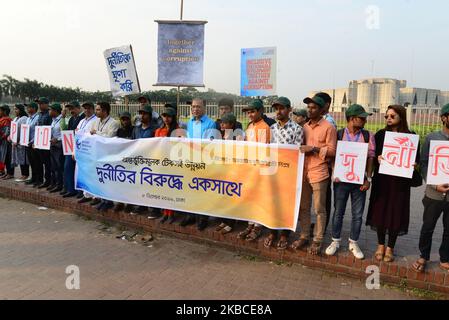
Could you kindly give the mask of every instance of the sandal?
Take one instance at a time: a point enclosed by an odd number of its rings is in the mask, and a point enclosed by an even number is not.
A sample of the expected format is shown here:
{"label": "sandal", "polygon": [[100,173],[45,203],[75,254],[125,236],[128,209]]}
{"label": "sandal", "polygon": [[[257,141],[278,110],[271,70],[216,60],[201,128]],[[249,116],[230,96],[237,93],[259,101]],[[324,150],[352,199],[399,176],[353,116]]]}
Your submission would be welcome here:
{"label": "sandal", "polygon": [[390,252],[386,252],[383,260],[385,262],[390,263],[394,261],[394,254],[392,250]]}
{"label": "sandal", "polygon": [[294,250],[300,250],[305,247],[305,246],[309,244],[309,240],[305,239],[301,239],[294,241],[291,247]]}
{"label": "sandal", "polygon": [[288,241],[286,237],[285,236],[281,236],[281,237],[278,243],[277,244],[277,249],[280,250],[286,250],[288,246]]}
{"label": "sandal", "polygon": [[309,254],[314,255],[320,255],[321,253],[321,242],[318,242],[314,241],[310,247],[309,250]]}
{"label": "sandal", "polygon": [[253,230],[255,228],[252,226],[248,226],[245,230],[239,233],[237,237],[240,239],[244,239],[248,237]]}
{"label": "sandal", "polygon": [[427,261],[425,259],[421,258],[420,257],[412,266],[412,270],[419,273],[424,273],[426,267]]}
{"label": "sandal", "polygon": [[265,238],[264,242],[264,246],[265,248],[269,248],[271,247],[273,242],[275,239],[276,235],[272,233],[270,233],[270,235],[266,238]]}
{"label": "sandal", "polygon": [[262,232],[262,227],[254,227],[250,233],[251,234],[247,235],[246,240],[247,241],[249,242],[254,241],[259,238]]}
{"label": "sandal", "polygon": [[232,228],[231,227],[226,225],[225,227],[220,230],[220,233],[223,235],[227,234],[231,232],[232,232]]}
{"label": "sandal", "polygon": [[382,261],[384,259],[385,251],[385,247],[383,246],[379,246],[377,251],[376,251],[374,255],[376,260],[378,261]]}
{"label": "sandal", "polygon": [[218,232],[225,228],[226,226],[226,224],[225,223],[221,223],[220,225],[216,227],[215,231]]}
{"label": "sandal", "polygon": [[[444,271],[449,272],[449,266],[444,266],[443,263],[440,263],[440,269],[442,269]],[[446,263],[444,264],[448,265],[448,263]]]}

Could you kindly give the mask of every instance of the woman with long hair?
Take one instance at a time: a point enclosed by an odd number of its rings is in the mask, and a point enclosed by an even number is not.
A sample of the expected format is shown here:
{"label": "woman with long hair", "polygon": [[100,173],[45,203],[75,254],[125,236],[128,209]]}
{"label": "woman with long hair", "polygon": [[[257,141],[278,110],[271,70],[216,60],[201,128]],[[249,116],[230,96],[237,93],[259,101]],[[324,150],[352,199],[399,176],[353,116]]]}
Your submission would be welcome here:
{"label": "woman with long hair", "polygon": [[[176,132],[179,128],[176,109],[170,105],[166,105],[165,110],[161,115],[164,123],[162,127],[156,130],[155,137],[173,137],[171,136],[177,137]],[[163,224],[168,221],[169,224],[171,224],[175,221],[174,210],[164,209],[162,210],[163,216],[159,222]]]}
{"label": "woman with long hair", "polygon": [[[382,156],[386,131],[394,132],[412,134],[408,126],[406,115],[406,110],[403,106],[393,105],[388,107],[386,115],[386,127],[377,132],[375,136],[376,148],[376,157],[374,163],[375,169],[374,173],[369,207],[366,225],[377,231],[378,245],[375,255],[376,260],[381,261],[390,262],[394,261],[394,248],[396,243],[397,237],[408,233],[409,222],[410,218],[410,192],[412,183],[412,179],[388,175],[380,174],[379,169],[380,162],[384,160]],[[418,158],[415,163],[419,163],[419,145],[418,148]],[[388,234],[388,242],[386,246],[386,237]]]}
{"label": "woman with long hair", "polygon": [[[12,167],[20,166],[21,172],[21,178],[16,181],[23,182],[27,180],[29,175],[29,160],[28,162],[26,147],[19,144],[19,142],[15,143],[11,141],[12,145]],[[16,104],[14,109],[15,117],[12,122],[17,124],[18,135],[17,140],[20,141],[21,128],[23,124],[26,124],[28,117],[27,113],[25,111],[25,106],[21,104]]]}

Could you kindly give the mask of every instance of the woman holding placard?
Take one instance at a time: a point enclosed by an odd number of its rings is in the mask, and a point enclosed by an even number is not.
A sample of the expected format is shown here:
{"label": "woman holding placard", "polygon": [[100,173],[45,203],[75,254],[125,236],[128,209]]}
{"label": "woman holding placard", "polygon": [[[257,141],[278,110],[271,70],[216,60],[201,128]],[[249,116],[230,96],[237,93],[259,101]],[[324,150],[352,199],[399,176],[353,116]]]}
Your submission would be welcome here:
{"label": "woman holding placard", "polygon": [[22,176],[16,181],[19,182],[23,182],[27,180],[29,175],[29,164],[27,156],[27,151],[25,146],[21,146],[19,142],[20,140],[21,126],[27,122],[28,117],[25,111],[25,106],[21,104],[16,104],[14,109],[15,117],[13,121],[17,126],[16,131],[17,129],[17,142],[12,141],[12,137],[10,135],[10,139],[12,143],[12,167],[20,166]]}
{"label": "woman holding placard", "polygon": [[[394,249],[397,237],[408,233],[410,214],[410,190],[419,178],[414,171],[414,177],[405,177],[395,173],[408,168],[413,173],[414,168],[419,161],[419,142],[409,129],[406,116],[406,109],[402,106],[393,105],[388,107],[386,115],[386,127],[375,134],[376,145],[375,172],[372,181],[372,189],[366,225],[377,231],[378,241],[378,247],[375,253],[376,261],[394,262]],[[394,143],[386,143],[391,135],[395,136]],[[387,165],[392,167],[388,173],[383,167]],[[389,239],[385,247],[387,234]],[[400,137],[397,133],[401,133]]]}

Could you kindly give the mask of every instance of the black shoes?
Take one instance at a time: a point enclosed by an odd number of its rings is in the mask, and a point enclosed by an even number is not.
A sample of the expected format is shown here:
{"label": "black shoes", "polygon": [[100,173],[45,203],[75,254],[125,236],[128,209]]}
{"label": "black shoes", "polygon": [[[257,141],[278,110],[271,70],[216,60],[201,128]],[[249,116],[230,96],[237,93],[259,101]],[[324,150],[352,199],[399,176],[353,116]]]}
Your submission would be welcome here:
{"label": "black shoes", "polygon": [[65,193],[63,196],[63,198],[72,198],[77,196],[77,193],[76,192],[73,192],[69,193]]}
{"label": "black shoes", "polygon": [[45,182],[47,183],[44,183],[38,186],[37,188],[40,189],[45,189],[50,187],[50,183],[49,182]]}
{"label": "black shoes", "polygon": [[208,221],[206,220],[200,220],[200,221],[197,226],[197,229],[200,231],[202,231],[206,229],[208,225]]}
{"label": "black shoes", "polygon": [[77,202],[81,204],[85,203],[88,203],[92,201],[94,199],[90,198],[84,197],[82,198]]}
{"label": "black shoes", "polygon": [[92,206],[96,206],[100,204],[101,203],[101,199],[96,198],[89,204]]}
{"label": "black shoes", "polygon": [[57,186],[49,190],[50,193],[57,193],[62,191],[63,189],[63,187],[61,186]]}
{"label": "black shoes", "polygon": [[186,215],[182,221],[181,220],[180,226],[184,227],[190,225],[194,224],[195,222],[195,218],[190,216],[191,215]]}

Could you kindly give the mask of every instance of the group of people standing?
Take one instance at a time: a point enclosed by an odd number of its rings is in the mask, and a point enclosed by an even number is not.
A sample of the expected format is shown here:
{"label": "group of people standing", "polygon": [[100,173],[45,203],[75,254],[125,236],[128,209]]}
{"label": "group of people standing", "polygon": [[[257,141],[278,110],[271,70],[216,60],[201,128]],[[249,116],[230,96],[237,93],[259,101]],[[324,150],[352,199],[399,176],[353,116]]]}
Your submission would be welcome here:
{"label": "group of people standing", "polygon": [[[331,220],[331,244],[324,250],[326,255],[335,255],[340,248],[344,214],[350,196],[352,217],[348,242],[350,252],[358,259],[363,259],[364,255],[358,243],[360,235],[368,190],[371,190],[366,224],[377,232],[378,244],[375,254],[377,261],[393,262],[397,238],[408,233],[410,214],[410,202],[411,188],[422,184],[422,176],[426,179],[430,140],[449,140],[449,105],[444,106],[441,113],[442,129],[427,136],[415,164],[416,169],[412,179],[380,174],[379,169],[386,132],[413,133],[408,126],[405,107],[398,105],[389,106],[385,116],[385,128],[374,134],[364,129],[370,115],[361,105],[352,105],[346,111],[346,126],[339,130],[329,111],[332,100],[328,94],[322,92],[303,100],[308,109],[293,109],[290,100],[284,97],[277,98],[272,105],[276,113],[275,120],[264,114],[264,102],[256,99],[244,108],[250,123],[245,130],[233,113],[234,103],[231,98],[219,100],[220,118],[215,121],[206,115],[205,102],[201,99],[193,99],[191,106],[191,117],[187,123],[179,123],[176,103],[166,104],[160,115],[153,110],[149,97],[141,95],[139,115],[135,122],[129,112],[120,112],[119,121],[110,116],[111,106],[105,102],[96,103],[86,102],[81,105],[76,101],[66,104],[63,110],[60,104],[50,104],[48,98],[39,98],[35,103],[14,105],[14,119],[10,118],[10,108],[6,105],[0,107],[0,170],[3,174],[0,179],[14,179],[14,168],[20,166],[22,176],[16,181],[55,193],[59,192],[65,198],[78,197],[80,203],[89,203],[103,212],[110,209],[132,213],[148,213],[148,208],[119,203],[115,204],[75,190],[74,174],[76,163],[73,156],[62,156],[61,130],[72,130],[76,132],[89,132],[94,135],[132,139],[160,137],[182,137],[208,139],[244,140],[254,142],[299,145],[301,152],[305,154],[305,162],[299,218],[300,228],[299,238],[289,245],[290,232],[270,230],[263,242],[265,247],[275,246],[279,251],[290,247],[295,250],[307,249],[311,255],[320,255],[328,224]],[[423,202],[424,206],[423,223],[419,245],[421,256],[412,267],[418,272],[423,272],[430,255],[433,233],[439,217],[443,214],[444,233],[440,251],[440,267],[449,271],[449,180],[447,185],[427,186]],[[338,140],[368,144],[368,157],[363,185],[341,182],[332,175]],[[45,125],[52,126],[50,151],[35,149],[34,144],[34,127]],[[24,124],[30,125],[30,142],[27,147],[11,142],[10,132],[11,122],[16,122],[19,128]],[[263,235],[264,227],[249,221],[247,227],[236,235],[240,239],[254,241]],[[182,213],[183,217],[180,225],[185,226],[196,223],[199,230],[204,230],[208,225],[208,216]],[[171,210],[153,210],[152,218],[160,218],[160,223],[174,223],[176,214]],[[224,234],[232,232],[236,221],[221,219],[215,230]],[[315,225],[311,221],[312,206],[316,219]],[[332,192],[334,198],[332,211]]]}

